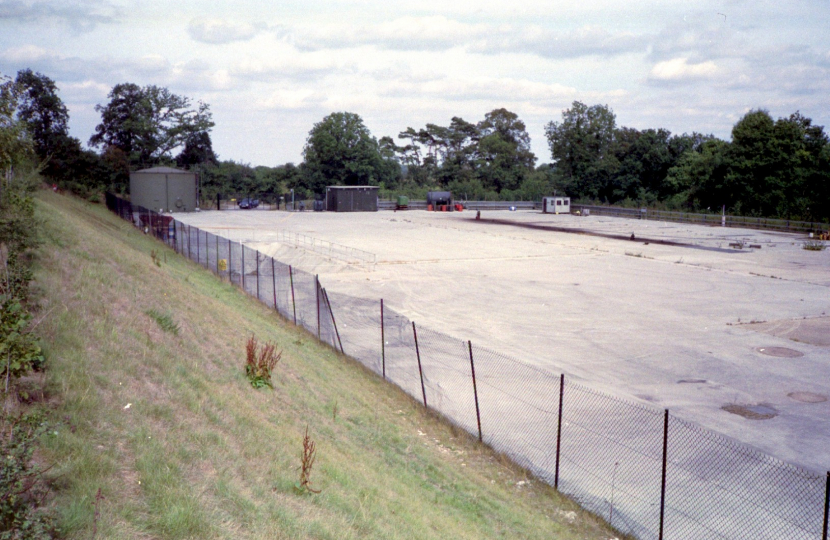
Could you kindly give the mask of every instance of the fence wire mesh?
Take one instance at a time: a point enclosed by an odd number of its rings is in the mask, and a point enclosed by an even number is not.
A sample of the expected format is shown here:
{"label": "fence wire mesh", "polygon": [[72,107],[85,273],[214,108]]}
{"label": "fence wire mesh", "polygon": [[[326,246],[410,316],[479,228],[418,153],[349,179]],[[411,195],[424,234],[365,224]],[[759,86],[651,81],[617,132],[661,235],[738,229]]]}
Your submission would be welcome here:
{"label": "fence wire mesh", "polygon": [[453,423],[471,433],[477,433],[477,423],[470,362],[467,343],[438,332],[418,327],[417,334],[425,390],[429,407],[441,413]]}
{"label": "fence wire mesh", "polygon": [[558,415],[559,377],[486,348],[473,346],[482,429],[483,440],[499,451],[509,455],[520,464],[532,469],[538,468],[542,474],[547,469],[554,469],[546,465],[554,459],[550,455],[555,449]]}
{"label": "fence wire mesh", "polygon": [[[526,363],[415,324],[403,315],[379,302],[326,291],[312,274],[288,266],[249,247],[187,225],[107,194],[107,207],[117,215],[240,288],[329,344],[382,375],[416,399],[509,457],[611,523],[616,529],[642,539],[660,538],[661,502],[664,496],[663,539],[696,540],[701,538],[826,540],[829,477],[787,464],[742,444],[661,411],[604,394]],[[665,445],[665,491],[662,484]]]}
{"label": "fence wire mesh", "polygon": [[383,314],[383,320],[385,343],[385,364],[386,378],[394,383],[418,401],[423,401],[412,323],[408,318],[385,306]]}
{"label": "fence wire mesh", "polygon": [[344,353],[357,360],[377,374],[383,375],[383,354],[381,343],[380,302],[358,298],[333,292],[327,290],[327,294],[332,310],[336,316],[337,327],[342,344]]}
{"label": "fence wire mesh", "polygon": [[293,281],[295,304],[297,315],[297,324],[303,327],[314,335],[317,335],[318,327],[318,304],[317,283],[316,276],[307,272],[293,268]]}
{"label": "fence wire mesh", "polygon": [[562,446],[560,462],[560,489],[572,496],[584,506],[602,516],[621,531],[643,538],[655,538],[659,527],[659,507],[661,487],[663,428],[663,416],[661,412],[617,399],[591,390],[583,386],[566,381],[563,394]]}
{"label": "fence wire mesh", "polygon": [[673,537],[689,537],[702,527],[713,538],[745,539],[768,538],[808,539],[821,538],[824,512],[826,477],[790,465],[742,444],[678,418],[672,416],[669,421],[667,512],[667,532]]}

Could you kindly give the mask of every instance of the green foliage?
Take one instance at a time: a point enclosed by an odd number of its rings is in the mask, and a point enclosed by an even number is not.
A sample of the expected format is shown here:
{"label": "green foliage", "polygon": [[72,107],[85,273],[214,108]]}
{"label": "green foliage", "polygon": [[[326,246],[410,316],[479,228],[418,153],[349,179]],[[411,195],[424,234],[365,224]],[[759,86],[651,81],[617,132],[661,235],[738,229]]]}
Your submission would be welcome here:
{"label": "green foliage", "polygon": [[68,124],[69,116],[68,111],[57,93],[57,88],[53,80],[46,76],[39,73],[35,73],[30,69],[18,71],[16,82],[20,89],[18,112],[20,120],[25,123],[31,136],[35,150],[39,157],[43,159],[60,151],[58,147],[68,135]]}
{"label": "green foliage", "polygon": [[209,133],[206,131],[190,133],[184,140],[184,147],[180,154],[176,157],[176,162],[177,166],[187,169],[197,165],[207,165],[211,164],[215,165],[218,161],[217,157],[213,150]]}
{"label": "green foliage", "polygon": [[266,387],[273,387],[272,380],[272,374],[274,369],[281,358],[282,351],[276,353],[276,345],[271,342],[266,342],[260,349],[255,335],[251,335],[246,344],[246,373],[253,387],[258,389]]}
{"label": "green foliage", "polygon": [[19,85],[7,77],[0,75],[0,175],[8,174],[16,168],[30,160],[34,155],[32,143],[26,128],[26,124],[18,119],[18,97],[21,90]]}
{"label": "green foliage", "polygon": [[822,127],[812,125],[812,121],[796,112],[788,118],[773,119],[763,110],[750,111],[733,127],[731,143],[696,133],[673,136],[665,129],[640,130],[616,126],[613,112],[606,106],[596,105],[590,107],[575,101],[571,108],[563,111],[563,121],[548,123],[546,130],[558,185],[564,187],[566,193],[577,200],[700,211],[726,206],[728,212],[735,214],[821,221],[830,219],[830,145]]}
{"label": "green foliage", "polygon": [[824,241],[811,239],[804,242],[802,246],[804,250],[815,251],[822,251],[826,249],[826,245]]}
{"label": "green foliage", "polygon": [[80,141],[68,134],[68,111],[58,94],[58,90],[53,80],[46,76],[28,69],[19,71],[15,82],[17,89],[17,118],[32,140],[33,155],[37,157],[42,174],[61,187],[89,200],[97,200],[104,189],[109,187],[123,192],[130,172],[121,158],[108,147],[99,155],[82,147]]}
{"label": "green foliage", "polygon": [[172,160],[171,152],[178,147],[182,147],[197,134],[208,132],[214,125],[208,104],[200,102],[193,109],[189,98],[174,94],[166,88],[150,85],[142,88],[132,82],[115,85],[108,96],[111,100],[106,106],[96,105],[96,110],[102,115],[102,121],[89,141],[92,146],[117,147],[127,155],[131,167],[140,168],[156,164],[163,160]]}
{"label": "green foliage", "polygon": [[53,538],[56,532],[50,515],[36,508],[45,494],[45,486],[42,480],[42,471],[32,463],[32,457],[39,438],[49,430],[48,424],[37,414],[22,415],[14,417],[4,413],[0,422],[0,502],[0,540],[15,540],[19,539],[36,540]]}
{"label": "green foliage", "polygon": [[500,192],[520,189],[524,181],[533,173],[536,157],[530,150],[530,139],[524,124],[516,114],[502,108],[488,112],[480,123],[473,124],[455,116],[447,127],[428,123],[425,128],[417,130],[410,127],[398,134],[398,138],[410,141],[405,146],[396,146],[390,137],[382,139],[383,146],[405,167],[405,173],[397,184],[387,183],[384,188],[415,196],[430,189],[448,189],[466,199],[497,199]]}
{"label": "green foliage", "polygon": [[174,321],[171,314],[167,313],[162,313],[154,309],[150,309],[144,312],[157,323],[160,328],[164,331],[175,335],[179,335],[180,329],[179,325]]}
{"label": "green foliage", "polygon": [[329,115],[311,129],[304,150],[305,165],[308,187],[314,194],[323,194],[327,185],[377,185],[394,177],[397,164],[390,165],[382,156],[380,147],[358,114],[347,112],[337,112]]}
{"label": "green foliage", "polygon": [[17,378],[31,371],[40,370],[44,363],[44,357],[35,337],[29,330],[31,320],[31,316],[24,308],[19,299],[6,295],[0,295],[0,375],[4,379],[11,377]]}
{"label": "green foliage", "polygon": [[550,122],[545,129],[552,157],[556,164],[558,173],[567,181],[572,183],[575,192],[572,196],[594,199],[607,199],[612,176],[619,163],[613,151],[613,144],[615,139],[616,119],[613,112],[607,105],[596,105],[589,107],[576,100],[571,108],[563,111],[563,122]]}
{"label": "green foliage", "polygon": [[4,185],[3,199],[0,203],[0,262],[2,266],[0,277],[0,376],[7,381],[12,377],[17,378],[33,370],[42,369],[44,358],[35,338],[29,331],[32,318],[26,308],[29,292],[29,283],[32,278],[29,256],[30,251],[39,245],[36,232],[38,225],[34,216],[34,203],[30,192],[35,188],[32,179],[17,174]]}

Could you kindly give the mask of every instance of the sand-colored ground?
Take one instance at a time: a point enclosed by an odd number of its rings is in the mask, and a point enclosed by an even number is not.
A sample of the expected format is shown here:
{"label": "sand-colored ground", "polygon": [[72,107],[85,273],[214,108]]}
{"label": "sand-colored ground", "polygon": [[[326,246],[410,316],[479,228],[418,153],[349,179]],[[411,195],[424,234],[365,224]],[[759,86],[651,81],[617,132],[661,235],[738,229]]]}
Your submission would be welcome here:
{"label": "sand-colored ground", "polygon": [[[472,212],[446,214],[418,211],[347,214],[258,211],[215,211],[175,216],[183,222],[248,244],[283,261],[320,275],[321,282],[330,291],[380,300],[422,325],[546,368],[619,396],[643,401],[753,445],[777,457],[816,470],[830,469],[830,402],[801,402],[790,395],[830,395],[830,343],[827,339],[830,310],[830,251],[802,250],[804,235],[601,217],[555,216],[532,212],[483,212],[479,221]],[[278,231],[289,231],[376,255],[376,264],[346,264],[345,250],[333,249],[330,257],[277,242]],[[755,406],[761,403],[776,410],[774,418],[754,420],[724,410],[727,405]],[[784,347],[804,354],[794,358],[775,357],[758,351],[767,347]]]}

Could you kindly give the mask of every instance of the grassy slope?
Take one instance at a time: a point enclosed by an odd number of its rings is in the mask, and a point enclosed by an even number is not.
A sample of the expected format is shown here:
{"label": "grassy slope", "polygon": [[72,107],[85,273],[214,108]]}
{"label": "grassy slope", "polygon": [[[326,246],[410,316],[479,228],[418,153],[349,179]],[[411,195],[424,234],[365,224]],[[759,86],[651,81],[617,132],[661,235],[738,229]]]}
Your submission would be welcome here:
{"label": "grassy slope", "polygon": [[[45,242],[36,281],[46,317],[38,328],[49,361],[47,399],[61,425],[45,440],[43,460],[52,463],[57,493],[53,502],[69,538],[90,538],[96,525],[99,538],[510,538],[607,539],[618,535],[540,482],[518,485],[526,476],[518,469],[428,414],[406,395],[286,322],[235,288],[140,233],[102,208],[46,192],[39,195],[38,214],[45,224]],[[275,390],[254,391],[243,372],[245,340],[253,332],[261,341],[274,340],[285,353],[276,370]],[[307,425],[319,451],[310,480],[321,494],[297,494],[302,435]],[[178,335],[163,331],[146,311],[169,313],[180,328]],[[151,250],[162,252],[161,268],[151,261]],[[95,519],[95,494],[100,487],[103,496]]]}

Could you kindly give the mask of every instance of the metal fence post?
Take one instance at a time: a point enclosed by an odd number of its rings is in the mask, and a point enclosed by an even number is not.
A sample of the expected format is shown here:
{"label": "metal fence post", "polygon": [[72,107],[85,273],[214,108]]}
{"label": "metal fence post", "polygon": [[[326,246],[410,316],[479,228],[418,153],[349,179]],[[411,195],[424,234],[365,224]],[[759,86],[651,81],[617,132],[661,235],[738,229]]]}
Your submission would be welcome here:
{"label": "metal fence post", "polygon": [[476,379],[473,356],[471,341],[468,340],[468,345],[471,368],[474,396],[476,410],[477,424],[479,437],[479,441],[483,442],[481,425],[479,403],[477,391],[477,386]]}
{"label": "metal fence post", "polygon": [[293,277],[293,269],[291,265],[289,265],[289,272],[291,291],[292,304],[293,316],[293,320],[295,325],[297,324],[296,307],[295,295]]}
{"label": "metal fence post", "polygon": [[317,339],[320,340],[321,334],[321,319],[320,308],[321,310],[320,301],[320,292],[319,275],[315,275],[316,300],[317,308]]}
{"label": "metal fence post", "polygon": [[188,249],[187,258],[192,261],[191,256],[191,226],[189,225],[187,226],[188,232]]}
{"label": "metal fence post", "polygon": [[256,250],[256,265],[257,277],[256,281],[257,299],[260,300],[260,262],[259,258],[260,252]]}
{"label": "metal fence post", "polygon": [[666,491],[667,458],[667,446],[668,432],[669,410],[665,408],[664,417],[663,444],[662,473],[661,498],[660,503],[660,510],[659,531],[658,540],[663,540],[664,530],[665,501]]}
{"label": "metal fence post", "polygon": [[279,312],[277,303],[276,282],[275,265],[275,261],[273,257],[271,257],[272,275],[273,297],[274,307],[275,311]]}
{"label": "metal fence post", "polygon": [[335,333],[336,338],[337,338],[341,353],[345,354],[343,348],[342,343],[336,323],[334,315],[327,292],[324,288],[322,291],[323,295],[325,301],[334,327]]}
{"label": "metal fence post", "polygon": [[560,374],[559,402],[558,413],[557,436],[556,448],[555,471],[554,488],[558,490],[559,480],[560,461],[561,443],[562,420],[563,412],[564,382],[564,374]]}
{"label": "metal fence post", "polygon": [[414,321],[412,321],[412,326],[415,344],[416,350],[416,354],[418,365],[421,384],[422,391],[423,401],[425,408],[428,408],[424,382],[423,373],[419,350],[416,327]]}
{"label": "metal fence post", "polygon": [[385,381],[386,378],[385,353],[385,336],[384,313],[384,302],[382,298],[380,301],[380,311],[381,333],[382,357],[382,374]]}
{"label": "metal fence post", "polygon": [[245,284],[245,259],[244,255],[245,251],[244,246],[241,242],[239,244],[241,248],[241,282],[243,291],[246,291]]}
{"label": "metal fence post", "polygon": [[216,275],[221,276],[219,268],[219,236],[215,234],[216,254]]}
{"label": "metal fence post", "polygon": [[200,239],[199,237],[200,229],[197,228],[197,259],[196,263],[201,265],[200,254]]}
{"label": "metal fence post", "polygon": [[830,513],[830,470],[827,473],[825,496],[824,515],[822,533],[822,540],[828,540],[828,517]]}

